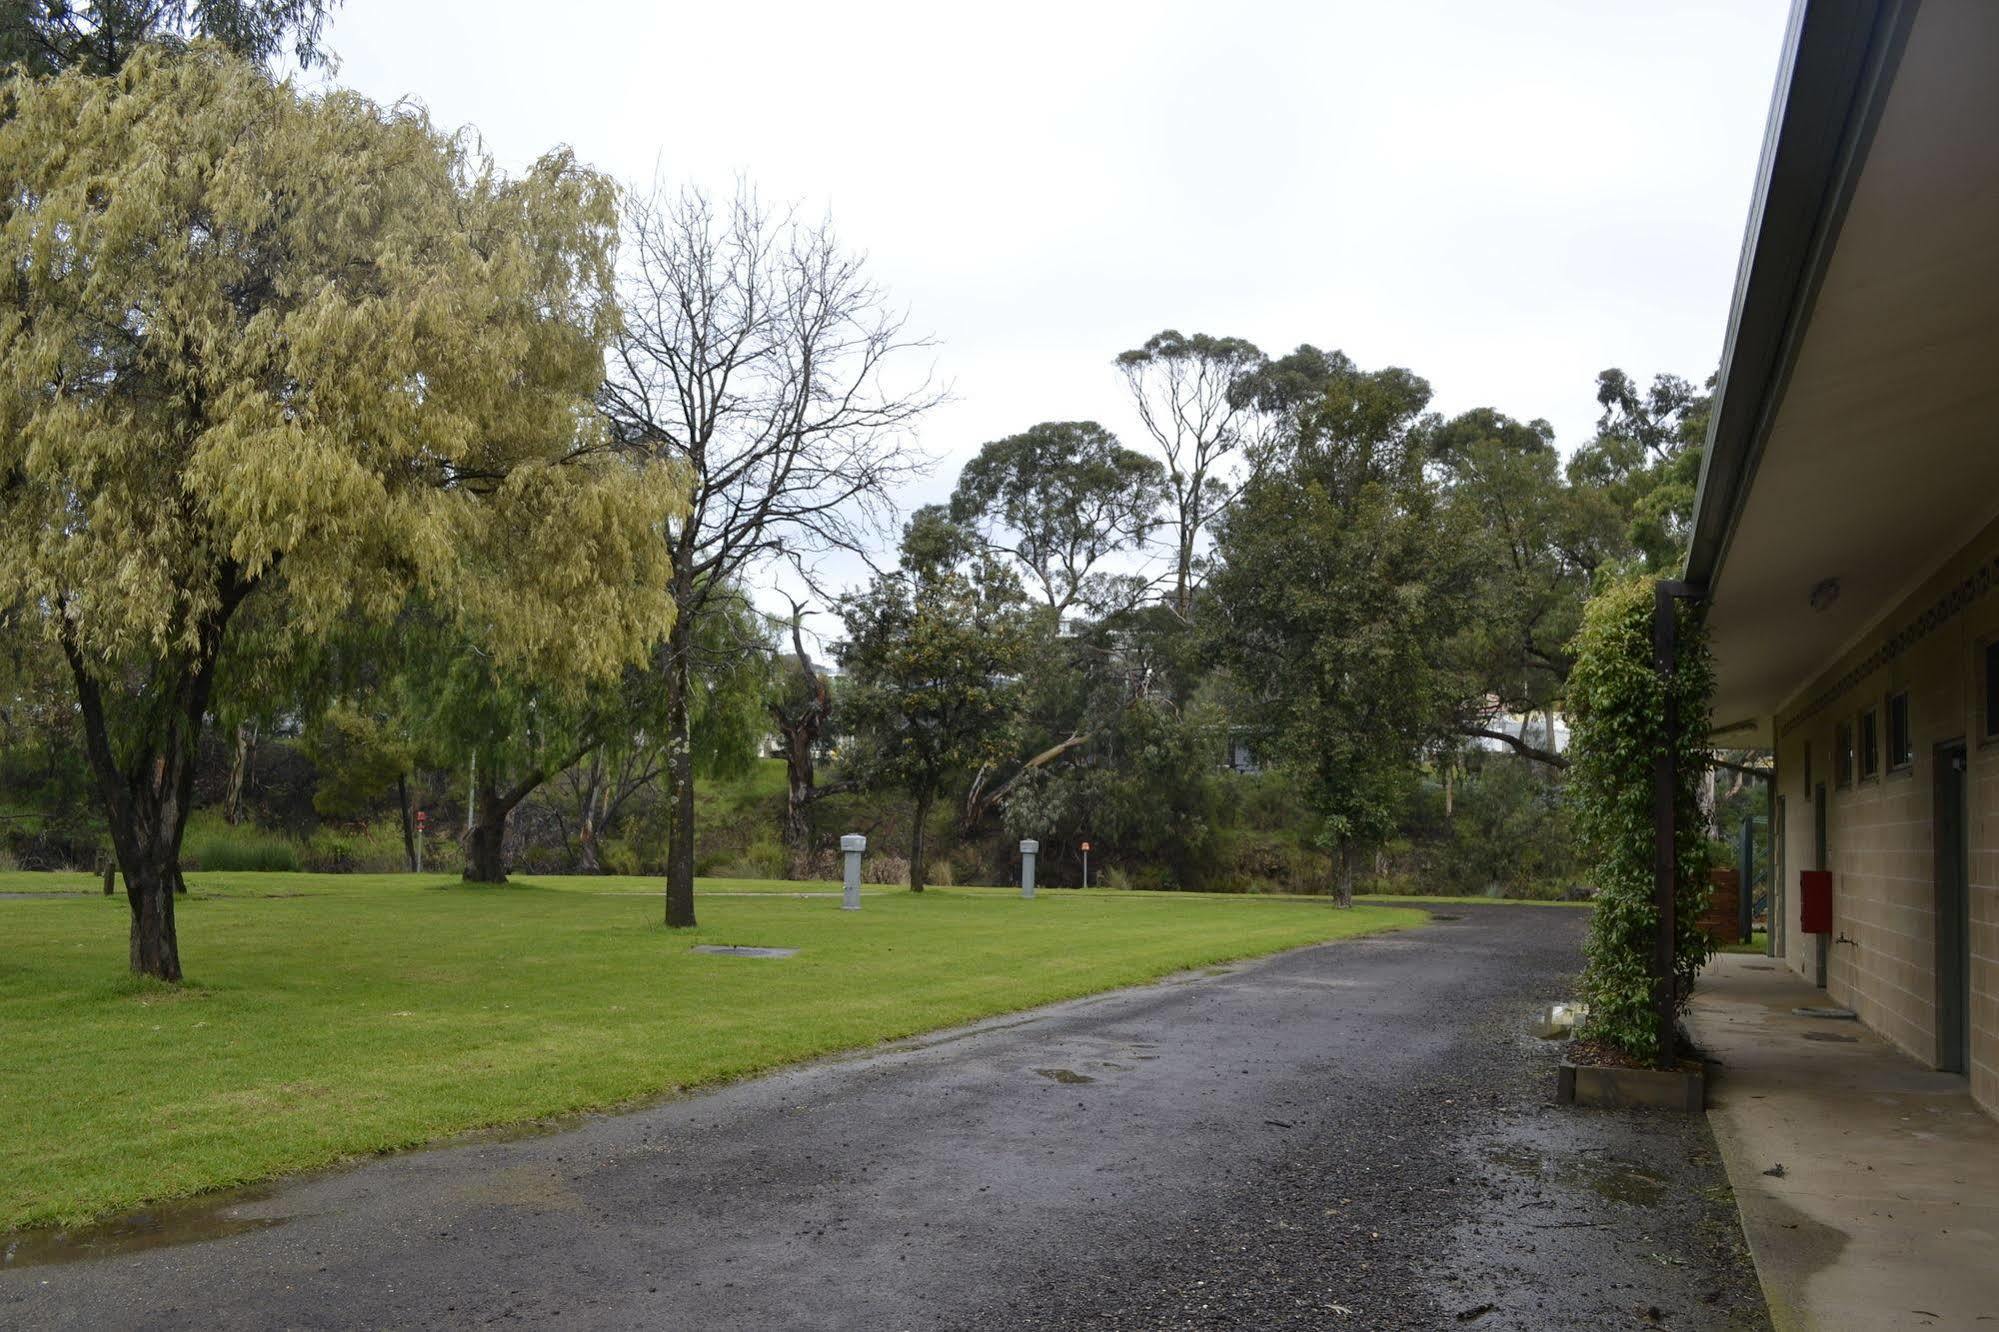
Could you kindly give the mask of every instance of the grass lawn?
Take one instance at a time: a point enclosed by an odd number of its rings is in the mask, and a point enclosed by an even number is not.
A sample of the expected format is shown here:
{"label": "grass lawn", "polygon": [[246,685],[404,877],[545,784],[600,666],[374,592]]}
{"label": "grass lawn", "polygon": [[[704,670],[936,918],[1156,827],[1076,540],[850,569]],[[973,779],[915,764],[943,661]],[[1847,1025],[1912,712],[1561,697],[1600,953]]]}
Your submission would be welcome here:
{"label": "grass lawn", "polygon": [[1372,894],[1357,894],[1355,901],[1381,905],[1407,904],[1420,906],[1462,904],[1527,906],[1588,909],[1594,904],[1590,901],[1572,901],[1504,898],[1484,895]]}
{"label": "grass lawn", "polygon": [[[61,900],[0,900],[0,1229],[63,1223],[482,1127],[632,1100],[1209,964],[1421,922],[1421,912],[1369,905],[1342,912],[1315,898],[1050,891],[1027,903],[1007,889],[872,890],[858,914],[795,892],[837,886],[702,880],[699,931],[670,933],[662,927],[654,879],[550,878],[481,889],[423,875],[195,874],[177,912],[186,984],[176,990],[127,975],[125,900],[98,896],[88,875],[0,874],[0,893],[77,891]],[[692,954],[692,943],[788,946],[802,951],[781,961]]]}
{"label": "grass lawn", "polygon": [[1768,937],[1765,931],[1755,931],[1749,941],[1723,945],[1718,948],[1718,952],[1763,955],[1767,950]]}

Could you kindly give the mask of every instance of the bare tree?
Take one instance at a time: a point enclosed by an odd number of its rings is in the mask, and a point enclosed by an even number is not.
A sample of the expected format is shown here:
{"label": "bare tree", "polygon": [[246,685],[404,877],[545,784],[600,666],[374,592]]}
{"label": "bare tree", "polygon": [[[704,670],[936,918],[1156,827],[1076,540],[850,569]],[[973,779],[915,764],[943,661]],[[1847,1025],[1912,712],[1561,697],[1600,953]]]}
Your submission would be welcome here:
{"label": "bare tree", "polygon": [[1166,468],[1176,545],[1173,608],[1184,618],[1191,608],[1196,558],[1202,531],[1233,499],[1241,485],[1217,471],[1230,455],[1245,452],[1260,421],[1253,399],[1241,390],[1248,377],[1263,367],[1267,359],[1259,349],[1244,339],[1181,334],[1168,329],[1115,359],[1133,397],[1141,422],[1160,448]]}
{"label": "bare tree", "polygon": [[656,661],[665,692],[667,776],[672,805],[666,890],[666,924],[693,926],[694,806],[687,703],[695,629],[709,604],[749,572],[782,560],[809,579],[817,559],[834,550],[865,554],[894,514],[893,494],[928,465],[908,432],[917,418],[942,398],[926,376],[905,387],[885,377],[904,354],[926,347],[865,274],[863,257],[840,247],[828,223],[804,224],[791,212],[768,209],[744,183],[720,206],[699,189],[670,190],[658,185],[626,198],[626,263],[620,291],[624,322],[601,405],[625,446],[645,450],[685,468],[690,509],[667,526],[678,618]]}

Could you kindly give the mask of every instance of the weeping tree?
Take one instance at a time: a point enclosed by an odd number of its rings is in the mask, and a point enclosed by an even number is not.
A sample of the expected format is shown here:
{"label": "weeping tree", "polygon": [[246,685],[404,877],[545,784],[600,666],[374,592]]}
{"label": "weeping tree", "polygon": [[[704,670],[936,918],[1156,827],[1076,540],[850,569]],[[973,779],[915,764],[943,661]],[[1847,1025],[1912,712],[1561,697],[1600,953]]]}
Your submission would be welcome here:
{"label": "weeping tree", "polygon": [[407,108],[387,110],[346,92],[308,99],[217,48],[142,52],[116,76],[14,77],[0,92],[0,172],[9,204],[0,245],[8,276],[0,327],[0,572],[63,653],[74,687],[86,752],[128,891],[133,970],[171,981],[182,974],[171,894],[219,657],[246,602],[257,597],[273,651],[353,617],[390,616],[417,592],[479,628],[497,655],[555,674],[605,675],[642,656],[673,621],[660,519],[678,502],[676,479],[662,469],[635,467],[605,449],[590,406],[615,312],[609,291],[615,196],[606,182],[558,153],[512,179]]}
{"label": "weeping tree", "polygon": [[182,50],[195,41],[209,42],[260,64],[289,54],[303,68],[332,61],[323,43],[325,23],[339,0],[11,0],[0,8],[0,67],[19,66],[31,74],[46,75],[72,70],[97,75],[116,73],[142,49]]}
{"label": "weeping tree", "polygon": [[687,482],[688,502],[665,533],[679,618],[654,663],[665,703],[665,744],[671,807],[664,910],[668,926],[694,926],[695,755],[690,730],[700,627],[748,576],[783,561],[811,583],[815,560],[834,551],[869,555],[894,512],[893,495],[927,465],[910,435],[916,419],[940,398],[922,373],[899,379],[909,354],[925,347],[867,275],[861,256],[842,247],[828,224],[808,224],[763,204],[747,186],[720,205],[699,190],[654,189],[627,195],[621,327],[601,397],[602,410],[627,449],[674,464]]}

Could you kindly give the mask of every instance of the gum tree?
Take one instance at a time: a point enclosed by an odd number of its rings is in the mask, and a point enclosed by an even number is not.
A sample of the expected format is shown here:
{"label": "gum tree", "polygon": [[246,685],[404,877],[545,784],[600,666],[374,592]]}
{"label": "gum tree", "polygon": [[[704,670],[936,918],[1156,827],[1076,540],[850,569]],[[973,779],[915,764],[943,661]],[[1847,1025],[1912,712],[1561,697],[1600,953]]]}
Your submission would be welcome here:
{"label": "gum tree", "polygon": [[181,975],[171,893],[219,657],[246,602],[257,600],[255,649],[279,662],[301,642],[353,617],[390,615],[417,593],[446,608],[502,658],[555,674],[608,675],[646,651],[673,619],[657,525],[676,500],[675,478],[661,469],[638,469],[601,447],[590,406],[614,314],[610,296],[613,190],[560,154],[510,180],[409,110],[386,110],[346,92],[308,99],[218,48],[141,52],[115,77],[14,78],[1,92],[0,169],[9,203],[0,240],[8,280],[0,319],[0,577],[30,605],[68,663],[91,770],[128,890],[132,970],[171,981]]}

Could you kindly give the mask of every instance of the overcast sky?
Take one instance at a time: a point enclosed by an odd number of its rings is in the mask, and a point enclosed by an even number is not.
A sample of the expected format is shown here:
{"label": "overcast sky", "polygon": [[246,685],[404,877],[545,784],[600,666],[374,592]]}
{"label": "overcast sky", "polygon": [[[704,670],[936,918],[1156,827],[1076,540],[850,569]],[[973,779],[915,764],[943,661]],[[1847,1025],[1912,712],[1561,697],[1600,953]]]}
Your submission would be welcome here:
{"label": "overcast sky", "polygon": [[1142,444],[1110,359],[1163,327],[1245,337],[1276,354],[1305,341],[1345,350],[1365,367],[1399,363],[1429,378],[1442,411],[1482,406],[1552,421],[1565,449],[1590,433],[1595,372],[1608,366],[1705,378],[1716,367],[1786,12],[1785,0],[1635,0],[1124,4],[647,3],[643,1],[346,0],[329,30],[343,82],[379,99],[419,98],[442,126],[474,125],[503,162],[521,164],[558,142],[626,180],[667,175],[725,187],[742,172],[770,197],[824,210],[937,347],[936,364],[956,398],[926,422],[923,443],[945,461],[911,504],[947,493],[957,463],[982,443],[1043,420],[1094,418]]}

